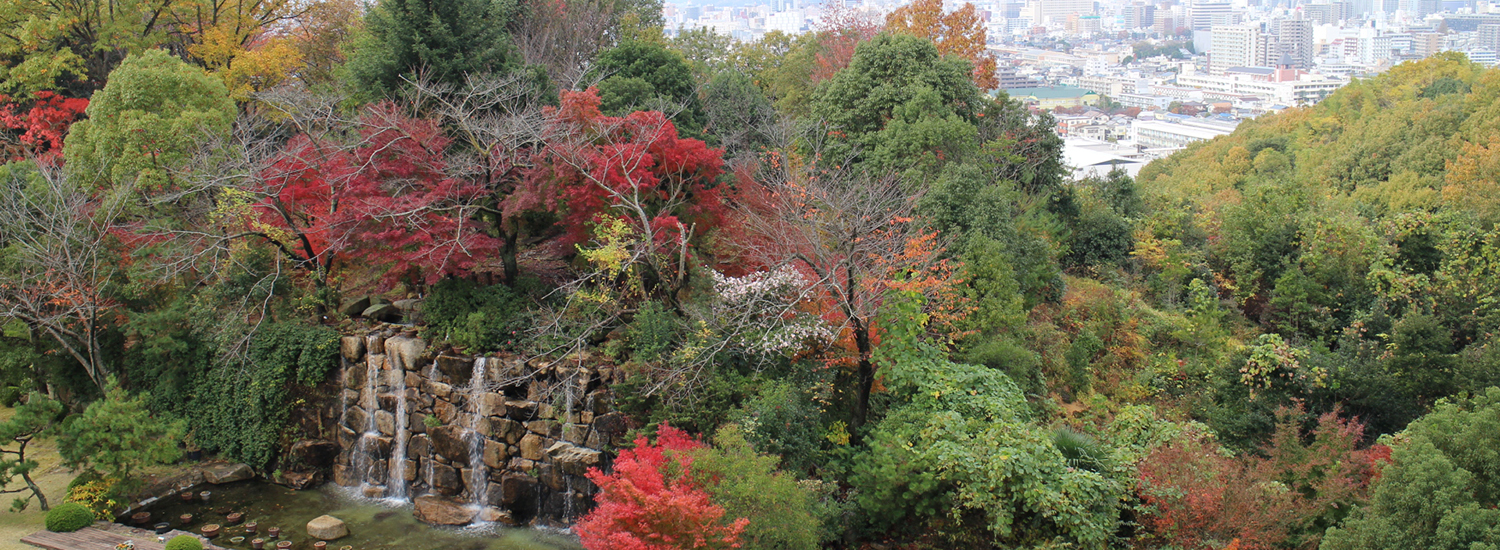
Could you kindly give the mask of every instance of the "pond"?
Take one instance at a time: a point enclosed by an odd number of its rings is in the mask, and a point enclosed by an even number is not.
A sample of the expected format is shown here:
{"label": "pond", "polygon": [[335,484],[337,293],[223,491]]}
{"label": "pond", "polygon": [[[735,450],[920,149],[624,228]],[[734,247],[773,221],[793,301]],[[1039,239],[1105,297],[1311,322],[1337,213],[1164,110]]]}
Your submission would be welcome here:
{"label": "pond", "polygon": [[[356,497],[343,488],[330,483],[316,489],[298,491],[261,481],[244,481],[218,486],[206,485],[193,488],[194,493],[206,490],[212,493],[207,503],[195,498],[193,502],[185,502],[176,496],[163,498],[141,509],[152,513],[151,523],[168,522],[174,528],[199,534],[205,524],[220,524],[224,532],[212,540],[215,545],[236,550],[251,550],[250,541],[258,536],[267,540],[265,549],[270,550],[280,540],[292,540],[294,550],[312,550],[315,540],[307,535],[306,523],[322,515],[330,515],[347,522],[350,535],[328,543],[329,550],[350,546],[354,550],[576,550],[581,548],[574,537],[562,532],[530,528],[512,528],[500,526],[472,526],[464,528],[433,527],[419,522],[413,517],[411,506]],[[235,512],[244,513],[244,524],[227,526],[227,515]],[[258,535],[247,534],[245,523],[258,522]],[[280,527],[280,539],[270,539],[267,535],[269,527]],[[185,526],[179,519],[184,513],[194,517]]]}

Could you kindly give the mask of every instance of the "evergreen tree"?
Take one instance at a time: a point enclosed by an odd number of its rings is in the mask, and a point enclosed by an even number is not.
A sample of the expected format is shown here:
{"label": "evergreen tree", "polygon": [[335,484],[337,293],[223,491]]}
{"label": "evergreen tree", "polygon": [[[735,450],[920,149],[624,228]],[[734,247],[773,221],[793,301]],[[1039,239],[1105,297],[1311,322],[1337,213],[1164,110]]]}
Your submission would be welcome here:
{"label": "evergreen tree", "polygon": [[177,422],[168,422],[153,416],[146,406],[147,396],[142,395],[131,397],[112,378],[104,398],[92,403],[80,414],[69,418],[60,426],[59,451],[65,465],[71,468],[96,473],[101,477],[131,482],[135,473],[143,466],[174,461],[180,454],[177,444],[182,436],[182,426]]}
{"label": "evergreen tree", "polygon": [[[23,493],[13,502],[12,511],[22,511],[34,496],[42,509],[47,512],[49,504],[42,490],[30,476],[30,472],[39,466],[35,458],[27,457],[27,445],[49,428],[62,410],[62,403],[33,392],[24,404],[18,404],[11,419],[0,424],[0,441],[17,443],[16,449],[0,449],[0,493]],[[16,476],[25,482],[25,487],[15,488],[9,487]]]}
{"label": "evergreen tree", "polygon": [[612,116],[624,116],[636,110],[658,110],[669,115],[679,131],[686,137],[702,138],[705,116],[697,92],[692,70],[682,55],[655,42],[640,40],[630,40],[600,54],[593,68],[597,76],[604,79],[597,84],[603,113]]}
{"label": "evergreen tree", "polygon": [[516,0],[382,0],[366,14],[364,31],[356,37],[349,52],[344,77],[349,88],[362,100],[372,100],[388,95],[399,87],[403,79],[428,78],[436,81],[461,84],[470,73],[504,73],[521,68],[521,62],[505,29],[518,16],[519,8]]}

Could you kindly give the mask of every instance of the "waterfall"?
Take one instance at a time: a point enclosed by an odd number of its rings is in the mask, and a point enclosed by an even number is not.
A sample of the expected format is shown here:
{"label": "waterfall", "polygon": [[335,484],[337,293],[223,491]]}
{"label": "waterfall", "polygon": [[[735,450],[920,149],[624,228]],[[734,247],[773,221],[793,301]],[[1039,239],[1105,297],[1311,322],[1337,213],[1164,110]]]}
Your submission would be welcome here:
{"label": "waterfall", "polygon": [[[564,422],[570,423],[574,422],[575,395],[578,373],[583,371],[580,360],[579,368],[571,372],[568,377],[563,383],[565,403],[563,414]],[[565,485],[566,490],[564,496],[563,515],[562,519],[565,524],[572,521],[575,493],[572,482],[568,481]]]}
{"label": "waterfall", "polygon": [[386,497],[403,501],[407,499],[406,460],[406,447],[410,435],[409,431],[407,405],[406,366],[398,353],[387,356],[391,358],[392,375],[396,378],[394,386],[395,400],[395,439],[389,465],[390,473],[387,483],[388,491]]}
{"label": "waterfall", "polygon": [[339,425],[343,428],[347,428],[352,430],[348,425],[347,414],[349,406],[347,394],[349,390],[347,381],[349,362],[341,353],[339,358],[340,366],[338,376],[339,384],[340,408]]}
{"label": "waterfall", "polygon": [[486,358],[480,357],[475,359],[470,382],[467,389],[467,397],[471,414],[467,428],[470,440],[469,461],[471,476],[469,482],[472,506],[478,511],[488,504],[487,499],[488,467],[483,460],[486,439],[480,429],[481,423],[488,421],[482,402],[486,391]]}
{"label": "waterfall", "polygon": [[379,366],[374,356],[366,357],[366,373],[363,387],[359,396],[360,404],[365,413],[366,420],[364,428],[360,435],[356,448],[356,453],[352,461],[356,471],[361,478],[361,491],[370,486],[370,478],[374,464],[373,458],[375,441],[379,436],[376,416],[379,409],[378,388]]}

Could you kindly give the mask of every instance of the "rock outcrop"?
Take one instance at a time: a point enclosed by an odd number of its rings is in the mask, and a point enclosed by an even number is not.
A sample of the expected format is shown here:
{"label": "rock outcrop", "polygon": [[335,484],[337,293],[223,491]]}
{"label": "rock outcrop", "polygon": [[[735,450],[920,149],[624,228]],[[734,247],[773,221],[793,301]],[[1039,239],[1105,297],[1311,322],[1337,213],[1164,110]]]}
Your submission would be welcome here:
{"label": "rock outcrop", "polygon": [[431,495],[427,495],[416,498],[414,504],[414,513],[417,519],[426,523],[437,525],[465,525],[475,521],[475,511],[471,510],[466,503],[449,498],[445,498]]}
{"label": "rock outcrop", "polygon": [[322,515],[308,522],[306,529],[309,536],[323,541],[334,540],[350,535],[345,522],[335,517],[328,515]]}
{"label": "rock outcrop", "polygon": [[217,485],[252,479],[255,473],[248,465],[237,463],[217,463],[205,465],[201,467],[205,481]]}

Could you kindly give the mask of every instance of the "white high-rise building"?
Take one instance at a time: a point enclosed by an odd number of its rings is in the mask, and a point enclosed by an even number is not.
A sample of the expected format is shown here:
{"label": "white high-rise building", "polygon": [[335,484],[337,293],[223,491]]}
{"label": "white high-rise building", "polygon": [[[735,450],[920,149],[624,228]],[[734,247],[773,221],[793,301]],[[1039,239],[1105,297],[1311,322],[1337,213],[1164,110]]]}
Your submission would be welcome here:
{"label": "white high-rise building", "polygon": [[804,29],[807,19],[803,11],[799,10],[790,10],[792,11],[777,12],[765,18],[765,26],[766,30],[777,30],[789,34],[796,34],[800,32]]}
{"label": "white high-rise building", "polygon": [[1311,21],[1299,19],[1282,19],[1275,22],[1275,34],[1279,53],[1276,59],[1270,60],[1275,65],[1279,65],[1280,55],[1287,55],[1291,60],[1294,67],[1307,69],[1312,67],[1315,53],[1314,48],[1314,29]]}
{"label": "white high-rise building", "polygon": [[1215,25],[1224,25],[1237,23],[1236,19],[1238,15],[1232,8],[1232,4],[1225,2],[1198,2],[1194,1],[1190,9],[1189,21],[1191,30],[1209,30]]}
{"label": "white high-rise building", "polygon": [[1247,67],[1263,65],[1265,40],[1257,27],[1246,25],[1221,25],[1212,27],[1211,32],[1212,47],[1209,52],[1209,69],[1211,74],[1222,74],[1224,70],[1233,67]]}
{"label": "white high-rise building", "polygon": [[1094,0],[1037,0],[1034,5],[1035,12],[1032,19],[1041,23],[1065,23],[1069,15],[1093,15],[1095,11],[1095,5]]}

